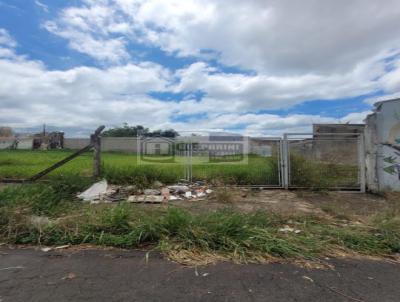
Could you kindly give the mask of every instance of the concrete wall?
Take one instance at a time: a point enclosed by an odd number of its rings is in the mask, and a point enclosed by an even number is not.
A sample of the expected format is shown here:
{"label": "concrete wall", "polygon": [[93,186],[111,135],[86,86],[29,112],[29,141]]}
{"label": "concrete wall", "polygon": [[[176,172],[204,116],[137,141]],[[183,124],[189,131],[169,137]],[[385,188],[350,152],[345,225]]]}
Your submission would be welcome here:
{"label": "concrete wall", "polygon": [[33,138],[17,138],[18,142],[17,149],[21,149],[28,150],[32,149],[33,143]]}
{"label": "concrete wall", "polygon": [[104,151],[111,151],[122,152],[133,153],[137,153],[138,149],[137,145],[138,143],[137,138],[133,137],[102,137],[101,140],[101,150]]}
{"label": "concrete wall", "polygon": [[374,191],[400,191],[400,99],[395,99],[376,103],[374,113],[368,116],[366,120],[366,128],[365,132],[366,140],[366,160],[367,173],[366,177],[368,189]]}
{"label": "concrete wall", "polygon": [[34,138],[0,138],[0,149],[8,149],[16,146],[16,149],[25,149],[27,150],[32,149],[33,139]]}
{"label": "concrete wall", "polygon": [[[101,137],[101,151],[113,151],[120,152],[137,153],[137,139],[132,137]],[[90,138],[64,138],[64,149],[70,149],[75,150],[80,149],[86,146],[90,143]]]}
{"label": "concrete wall", "polygon": [[70,149],[75,150],[80,149],[86,146],[90,143],[90,139],[88,138],[65,138],[64,141],[64,149]]}
{"label": "concrete wall", "polygon": [[289,141],[289,149],[291,154],[295,154],[303,156],[307,159],[329,163],[334,163],[351,165],[355,166],[359,164],[359,157],[358,138],[350,138],[338,135],[334,137],[326,138],[319,138]]}
{"label": "concrete wall", "polygon": [[6,149],[10,148],[14,145],[15,139],[13,138],[0,138],[0,149]]}
{"label": "concrete wall", "polygon": [[[109,151],[133,153],[137,153],[140,149],[142,147],[142,151],[148,154],[155,154],[159,152],[159,154],[168,154],[170,150],[169,139],[159,138],[155,137],[142,140],[142,144],[134,137],[101,137],[101,151]],[[198,143],[205,146],[208,145],[217,146],[231,143],[228,141],[212,139],[206,136],[197,136],[188,138],[180,137],[175,142],[185,141],[194,143]],[[64,148],[75,150],[83,148],[90,143],[90,138],[64,138]],[[242,146],[241,153],[247,154],[249,150],[249,141],[248,137],[243,137],[243,141],[238,143]],[[268,147],[268,153],[273,152],[270,149],[278,143],[274,142],[263,142],[263,145]],[[265,152],[266,151],[256,147],[252,149],[256,153],[266,156]]]}

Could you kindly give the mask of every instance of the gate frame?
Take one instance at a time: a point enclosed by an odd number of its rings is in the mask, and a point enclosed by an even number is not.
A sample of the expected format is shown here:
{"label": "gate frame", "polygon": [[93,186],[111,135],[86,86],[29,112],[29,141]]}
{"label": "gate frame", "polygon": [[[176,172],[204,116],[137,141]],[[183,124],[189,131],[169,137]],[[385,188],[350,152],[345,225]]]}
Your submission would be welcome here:
{"label": "gate frame", "polygon": [[[330,136],[334,135],[339,136],[357,136],[358,158],[358,164],[359,190],[348,190],[354,192],[366,193],[366,167],[365,144],[365,137],[364,133],[318,133],[319,136]],[[284,133],[282,144],[282,158],[281,162],[282,168],[283,185],[284,189],[294,189],[300,187],[292,186],[290,184],[290,161],[289,136],[315,136],[315,133]],[[343,189],[339,189],[339,191],[344,191]]]}
{"label": "gate frame", "polygon": [[[282,137],[254,137],[248,136],[249,142],[253,138],[261,139],[266,141],[270,141],[274,142],[279,149],[277,153],[277,164],[276,164],[278,172],[278,184],[268,184],[246,185],[232,185],[232,186],[240,188],[240,187],[245,188],[251,188],[280,189],[284,188],[284,184],[283,167],[282,163],[284,156],[282,150]],[[193,153],[193,142],[189,136],[184,138],[189,139],[184,143],[185,147],[185,150],[183,154],[185,158],[184,165],[185,165],[184,170],[184,179],[191,183],[193,179],[193,159],[192,161]]]}

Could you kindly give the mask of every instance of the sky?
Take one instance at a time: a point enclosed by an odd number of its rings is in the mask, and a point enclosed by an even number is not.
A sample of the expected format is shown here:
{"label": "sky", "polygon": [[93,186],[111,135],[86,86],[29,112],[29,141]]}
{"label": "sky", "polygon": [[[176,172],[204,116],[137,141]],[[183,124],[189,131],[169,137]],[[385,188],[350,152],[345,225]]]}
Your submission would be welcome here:
{"label": "sky", "polygon": [[86,136],[101,124],[114,128],[126,122],[132,125],[143,125],[152,129],[174,128],[179,131],[220,131],[235,132],[256,136],[279,136],[286,132],[310,132],[312,123],[360,123],[372,111],[374,101],[400,97],[400,0],[300,0],[68,0],[0,0],[0,125],[12,127],[20,131],[40,129],[44,123],[51,129],[64,130],[68,137]]}

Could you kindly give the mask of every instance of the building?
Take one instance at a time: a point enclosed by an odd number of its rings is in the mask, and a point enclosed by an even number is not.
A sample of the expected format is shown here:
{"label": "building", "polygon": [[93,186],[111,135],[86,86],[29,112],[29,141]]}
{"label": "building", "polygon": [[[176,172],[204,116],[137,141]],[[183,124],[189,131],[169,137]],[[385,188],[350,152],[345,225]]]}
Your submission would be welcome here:
{"label": "building", "polygon": [[366,178],[368,189],[374,191],[400,191],[400,98],[378,102],[374,104],[375,108],[373,113],[367,116],[366,121],[365,136],[366,158],[366,165],[367,171]]}

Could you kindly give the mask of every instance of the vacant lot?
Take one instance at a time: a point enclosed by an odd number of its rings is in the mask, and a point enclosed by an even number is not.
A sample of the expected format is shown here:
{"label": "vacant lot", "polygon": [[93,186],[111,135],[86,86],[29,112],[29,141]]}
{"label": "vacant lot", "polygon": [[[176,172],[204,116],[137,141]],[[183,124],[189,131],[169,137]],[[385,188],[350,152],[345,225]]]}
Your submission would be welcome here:
{"label": "vacant lot", "polygon": [[[109,182],[120,184],[141,183],[145,186],[156,180],[166,183],[175,183],[184,177],[185,169],[189,159],[181,156],[175,156],[173,160],[156,157],[149,161],[145,161],[136,154],[102,152],[103,175]],[[223,184],[248,185],[278,186],[280,182],[279,171],[279,162],[277,156],[265,157],[254,155],[248,155],[243,162],[224,162],[224,157],[218,162],[210,162],[201,157],[194,156],[191,160],[194,180],[203,180],[214,183]],[[292,154],[291,159],[290,170],[290,184],[300,187],[331,188],[357,188],[359,181],[358,169],[356,166],[340,164],[335,162],[320,162]],[[9,151],[1,150],[0,155],[0,178],[27,178],[71,154],[73,152],[66,150],[38,151],[16,150]],[[81,176],[90,176],[92,172],[92,153],[86,153],[49,174],[47,178],[76,175]]]}
{"label": "vacant lot", "polygon": [[42,245],[87,244],[128,248],[142,248],[164,252],[169,258],[182,263],[207,263],[225,259],[241,262],[294,261],[320,263],[327,256],[350,255],[363,255],[395,258],[400,249],[400,209],[398,195],[391,199],[365,194],[351,194],[245,190],[226,188],[217,189],[208,200],[171,202],[168,206],[134,205],[123,201],[118,203],[91,205],[75,200],[76,193],[86,188],[90,184],[90,179],[75,177],[64,177],[49,182],[5,187],[0,192],[0,241],[16,244],[38,244]]}
{"label": "vacant lot", "polygon": [[[156,180],[166,183],[173,183],[183,178],[186,159],[177,155],[173,161],[166,162],[161,158],[155,160],[150,163],[143,161],[135,154],[102,152],[103,173],[105,178],[114,183],[149,182]],[[243,163],[205,163],[202,158],[193,157],[193,177],[197,179],[212,181],[217,180],[227,183],[261,185],[279,185],[278,165],[276,158],[270,158],[250,155]],[[6,151],[2,150],[0,154],[0,178],[27,178],[69,155],[73,152],[64,150],[50,151],[32,151],[18,150]],[[51,173],[48,177],[56,177],[62,175],[69,175],[90,176],[92,172],[92,153],[86,153]]]}

